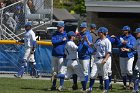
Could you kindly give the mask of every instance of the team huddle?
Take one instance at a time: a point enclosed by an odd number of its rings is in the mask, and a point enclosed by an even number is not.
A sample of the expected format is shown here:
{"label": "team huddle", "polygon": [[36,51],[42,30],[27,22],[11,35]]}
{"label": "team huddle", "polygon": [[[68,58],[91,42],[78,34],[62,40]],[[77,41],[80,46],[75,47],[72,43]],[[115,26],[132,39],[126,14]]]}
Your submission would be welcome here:
{"label": "team huddle", "polygon": [[[67,34],[64,30],[64,22],[59,22],[57,26],[58,30],[53,34],[52,39],[53,48],[52,51],[52,72],[53,70],[52,79],[52,85],[51,90],[56,90],[56,84],[58,77],[60,80],[60,86],[58,87],[58,91],[62,91],[63,89],[64,84],[64,80],[72,78],[73,80],[72,90],[77,90],[78,88],[77,80],[79,79],[81,81],[82,91],[84,93],[92,93],[92,89],[94,85],[95,81],[95,80],[98,76],[100,83],[99,89],[103,89],[103,93],[108,93],[111,88],[112,90],[112,82],[111,84],[112,76],[111,64],[112,58],[112,45],[115,44],[119,49],[119,56],[120,66],[123,83],[123,89],[132,89],[132,93],[138,93],[139,82],[140,78],[139,76],[140,68],[140,28],[137,28],[135,32],[136,33],[137,41],[135,38],[130,32],[131,30],[129,26],[125,26],[121,29],[123,34],[121,36],[117,37],[113,35],[111,36],[108,35],[108,29],[105,27],[101,27],[97,30],[96,31],[96,26],[95,24],[91,24],[90,30],[87,29],[87,23],[85,22],[81,23],[79,33],[74,33],[74,31],[69,31]],[[35,59],[34,58],[34,53],[36,45],[36,41],[35,34],[31,29],[32,25],[29,21],[25,25],[25,29],[26,31],[24,36],[24,40],[17,41],[20,42],[24,42],[25,46],[25,53],[21,67],[18,72],[18,73],[13,76],[18,77],[22,77],[27,66],[27,62],[29,62],[32,70],[31,74],[32,76],[36,76],[37,75]],[[134,70],[133,72],[134,53],[138,53],[138,59]],[[129,86],[127,86],[127,78],[129,82]],[[88,82],[89,80],[89,86],[87,86]]]}
{"label": "team huddle", "polygon": [[[81,82],[82,88],[82,92],[85,93],[92,93],[92,89],[94,85],[95,80],[98,76],[100,83],[100,89],[103,89],[103,93],[108,93],[112,86],[111,82],[112,76],[111,64],[112,58],[111,60],[112,54],[112,45],[115,44],[119,49],[119,54],[120,66],[123,83],[123,89],[132,89],[132,93],[138,93],[139,81],[139,69],[140,67],[139,58],[140,40],[139,42],[140,34],[140,28],[137,28],[135,32],[136,32],[137,36],[137,41],[134,36],[130,33],[131,30],[129,26],[125,26],[121,29],[123,34],[123,35],[117,37],[113,35],[111,36],[108,35],[108,29],[105,27],[101,27],[97,30],[96,31],[96,26],[95,24],[91,24],[90,30],[87,29],[87,23],[85,22],[81,23],[80,26],[80,30],[78,34],[77,34],[70,30],[67,34],[64,30],[64,26],[65,26],[63,22],[59,22],[57,26],[59,30],[55,32],[52,37],[53,50],[52,51],[52,68],[53,72],[52,77],[52,85],[51,90],[56,90],[56,82],[58,77],[60,80],[60,86],[58,87],[58,91],[62,91],[63,89],[64,83],[64,79],[66,79],[72,78],[73,82],[72,89],[77,91],[78,87],[77,83],[78,77]],[[138,60],[135,68],[134,74],[132,69],[134,60],[134,53],[138,52]],[[129,88],[127,85],[127,78],[129,81]],[[89,80],[89,85],[87,90],[87,84]]]}

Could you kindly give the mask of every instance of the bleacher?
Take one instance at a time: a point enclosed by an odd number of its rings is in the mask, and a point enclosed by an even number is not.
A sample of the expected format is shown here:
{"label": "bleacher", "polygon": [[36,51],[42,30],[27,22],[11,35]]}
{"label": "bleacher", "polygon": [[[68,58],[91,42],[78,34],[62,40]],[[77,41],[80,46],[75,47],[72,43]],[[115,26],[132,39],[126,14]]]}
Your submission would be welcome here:
{"label": "bleacher", "polygon": [[[21,39],[24,32],[24,26],[25,22],[30,21],[33,23],[33,30],[36,31],[40,31],[38,30],[44,31],[46,30],[46,26],[51,24],[52,20],[53,10],[53,5],[52,0],[33,0],[36,7],[35,8],[35,12],[30,14],[26,13],[27,7],[26,8],[27,2],[27,0],[23,0],[12,4],[1,9],[0,10],[0,39],[3,40],[19,40]],[[22,61],[22,60],[24,53],[24,47],[23,45],[7,44],[0,44],[0,73],[13,73],[17,72],[20,66],[20,64]],[[36,64],[37,62],[37,67],[40,72],[40,73],[47,74],[51,72],[51,51],[52,47],[48,46],[37,45],[35,56]],[[15,29],[10,28],[6,23],[5,15],[8,11],[9,14],[8,15],[15,20],[17,24]],[[45,58],[48,57],[47,59]]]}
{"label": "bleacher", "polygon": [[[31,12],[31,8],[30,10],[27,4],[27,1],[29,0],[24,0],[22,1],[23,0],[19,1],[3,8],[1,9],[0,10],[0,28],[1,32],[0,35],[0,39],[5,40],[5,39],[8,40],[6,39],[14,40],[12,39],[16,40],[20,39],[20,38],[24,31],[24,26],[25,22],[30,21],[32,21],[33,25],[33,29],[36,30],[46,30],[46,26],[51,24],[52,20],[53,13],[53,9],[52,0],[33,0],[33,3],[35,7],[33,8],[35,8],[34,12]],[[8,12],[10,17],[14,19],[16,22],[17,23],[15,28],[13,29],[9,28],[6,23],[6,19],[7,20],[5,17],[7,12]]]}

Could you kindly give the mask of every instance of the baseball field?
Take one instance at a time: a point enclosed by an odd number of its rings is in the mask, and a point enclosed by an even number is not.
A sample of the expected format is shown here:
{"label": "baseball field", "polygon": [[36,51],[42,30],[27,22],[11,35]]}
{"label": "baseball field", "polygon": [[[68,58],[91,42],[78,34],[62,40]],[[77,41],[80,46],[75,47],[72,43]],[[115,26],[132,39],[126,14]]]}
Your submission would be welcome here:
{"label": "baseball field", "polygon": [[[51,85],[51,81],[50,80],[46,80],[30,79],[25,79],[9,78],[0,78],[0,93],[59,93],[58,91],[51,91],[50,89]],[[81,89],[81,86],[79,82],[79,90],[74,91],[71,89],[72,83],[70,81],[66,81],[65,84],[64,90],[60,92],[61,93],[82,93],[80,89]],[[129,90],[124,90],[122,89],[122,85],[118,84],[113,84],[113,90],[112,90],[108,93],[131,93],[131,91]],[[94,87],[94,89],[92,93],[102,93],[102,91],[98,89],[99,84],[96,84]]]}

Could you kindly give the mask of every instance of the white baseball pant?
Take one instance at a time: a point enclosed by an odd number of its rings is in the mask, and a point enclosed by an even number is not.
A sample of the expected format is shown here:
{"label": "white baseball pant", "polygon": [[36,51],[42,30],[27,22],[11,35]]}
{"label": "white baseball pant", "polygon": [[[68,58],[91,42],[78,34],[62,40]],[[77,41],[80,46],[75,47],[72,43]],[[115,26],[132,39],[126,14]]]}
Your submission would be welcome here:
{"label": "white baseball pant", "polygon": [[90,59],[87,59],[83,60],[79,60],[79,62],[82,66],[84,73],[84,74],[86,77],[89,73],[89,67]]}
{"label": "white baseball pant", "polygon": [[64,58],[61,58],[53,56],[52,59],[52,68],[53,74],[54,72],[58,74],[58,72],[59,74],[62,67],[64,64],[63,65],[64,61]]}
{"label": "white baseball pant", "polygon": [[27,61],[28,63],[28,61],[31,62],[35,62],[34,55],[34,54],[35,53],[31,54],[32,48],[25,48],[25,53],[23,59]]}
{"label": "white baseball pant", "polygon": [[84,81],[85,79],[85,77],[84,72],[80,63],[76,60],[68,60],[67,67],[67,71],[66,78],[70,78],[73,74],[77,74],[80,79],[80,81]]}
{"label": "white baseball pant", "polygon": [[90,74],[91,79],[96,79],[96,78],[100,73],[100,76],[102,76],[104,80],[108,79],[108,71],[109,65],[109,61],[111,58],[110,56],[105,64],[103,64],[101,63],[103,59],[101,59],[95,58],[93,66],[91,72],[91,76]]}
{"label": "white baseball pant", "polygon": [[123,76],[132,75],[133,73],[132,69],[133,65],[134,57],[130,58],[124,58],[120,57],[120,63],[121,75]]}

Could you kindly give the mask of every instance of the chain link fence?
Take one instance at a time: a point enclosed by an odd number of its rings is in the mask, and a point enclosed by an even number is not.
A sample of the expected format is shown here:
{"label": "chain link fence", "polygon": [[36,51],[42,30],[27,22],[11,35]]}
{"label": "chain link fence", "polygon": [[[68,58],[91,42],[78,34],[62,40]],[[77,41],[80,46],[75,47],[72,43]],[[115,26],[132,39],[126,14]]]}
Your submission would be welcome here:
{"label": "chain link fence", "polygon": [[[30,21],[33,23],[33,29],[36,29],[40,27],[45,30],[46,28],[46,24],[51,24],[52,20],[53,12],[53,0],[19,0],[19,2],[14,3],[1,9],[0,10],[0,27],[1,31],[0,35],[0,39],[20,39],[19,37],[24,31],[24,26],[25,22]],[[42,25],[43,27],[43,28],[41,27]]]}

